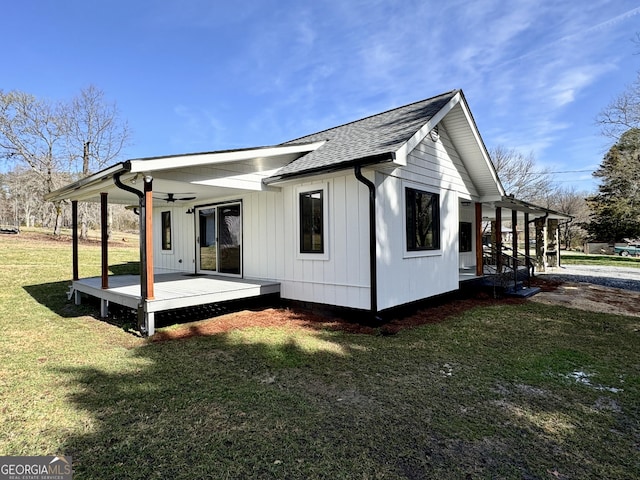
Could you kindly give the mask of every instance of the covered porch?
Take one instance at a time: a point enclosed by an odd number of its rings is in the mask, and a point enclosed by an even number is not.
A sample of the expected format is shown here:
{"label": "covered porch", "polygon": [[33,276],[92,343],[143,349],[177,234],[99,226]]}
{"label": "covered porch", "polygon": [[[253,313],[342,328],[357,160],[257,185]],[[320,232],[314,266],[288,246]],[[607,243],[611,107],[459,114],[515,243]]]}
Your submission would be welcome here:
{"label": "covered porch", "polygon": [[[177,262],[168,270],[158,271],[163,265],[156,265],[155,259],[173,251],[176,242],[172,238],[172,223],[171,206],[178,204],[185,215],[192,215],[200,208],[225,204],[241,205],[241,197],[248,192],[278,191],[279,187],[269,187],[261,181],[285,165],[320,146],[325,142],[245,149],[129,160],[115,165],[46,195],[50,201],[71,201],[73,229],[72,246],[73,276],[69,297],[80,303],[82,294],[98,298],[101,304],[101,315],[107,317],[109,302],[137,310],[139,330],[150,337],[155,331],[154,314],[162,311],[279,293],[281,285],[268,279],[244,279],[241,254],[242,226],[238,226],[232,245],[238,252],[234,259],[232,271],[186,258],[184,263],[182,257],[189,248],[185,241]],[[109,203],[128,205],[139,215],[139,227],[140,275],[109,276],[109,241],[108,208]],[[81,278],[78,250],[78,202],[96,202],[100,204],[101,216],[101,277]],[[168,211],[167,217],[156,215],[158,223],[154,228],[154,208],[165,206]],[[200,235],[192,232],[193,251],[199,243]]]}
{"label": "covered porch", "polygon": [[180,272],[154,274],[154,298],[145,301],[143,312],[139,311],[142,300],[141,288],[139,275],[109,275],[109,286],[103,289],[101,276],[79,279],[72,282],[69,295],[77,305],[81,303],[83,294],[99,299],[101,316],[108,317],[108,307],[111,302],[137,311],[143,316],[142,321],[146,321],[150,329],[148,335],[153,335],[154,314],[158,312],[260,296],[280,293],[280,284],[276,282],[211,275],[197,275]]}
{"label": "covered porch", "polygon": [[459,281],[464,282],[488,277],[504,279],[505,283],[512,283],[514,292],[518,290],[521,278],[527,280],[536,272],[542,272],[560,266],[560,245],[559,228],[563,223],[572,221],[572,217],[557,211],[516,199],[511,196],[502,196],[493,200],[475,203],[475,266],[460,264]]}

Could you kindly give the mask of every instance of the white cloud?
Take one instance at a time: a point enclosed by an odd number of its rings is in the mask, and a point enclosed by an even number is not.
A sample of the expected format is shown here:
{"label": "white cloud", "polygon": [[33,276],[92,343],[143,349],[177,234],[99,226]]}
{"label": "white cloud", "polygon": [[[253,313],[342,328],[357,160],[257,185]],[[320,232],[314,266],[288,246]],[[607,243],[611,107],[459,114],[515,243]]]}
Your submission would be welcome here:
{"label": "white cloud", "polygon": [[180,127],[171,134],[171,143],[175,145],[182,153],[198,151],[209,151],[224,148],[229,148],[229,144],[225,144],[225,136],[227,132],[225,125],[210,112],[202,108],[184,105],[178,105],[174,107],[174,114],[178,118],[177,123]]}

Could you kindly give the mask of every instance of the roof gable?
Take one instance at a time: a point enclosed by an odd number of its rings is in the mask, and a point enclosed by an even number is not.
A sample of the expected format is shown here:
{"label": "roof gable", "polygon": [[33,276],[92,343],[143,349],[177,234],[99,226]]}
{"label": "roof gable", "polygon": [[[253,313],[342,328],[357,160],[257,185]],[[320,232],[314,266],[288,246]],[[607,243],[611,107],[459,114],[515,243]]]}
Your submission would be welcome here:
{"label": "roof gable", "polygon": [[336,169],[347,168],[354,164],[376,163],[383,160],[393,160],[400,149],[411,139],[458,94],[459,90],[454,90],[444,94],[387,111],[287,142],[281,145],[326,141],[321,147],[293,161],[279,170],[269,181],[335,168]]}

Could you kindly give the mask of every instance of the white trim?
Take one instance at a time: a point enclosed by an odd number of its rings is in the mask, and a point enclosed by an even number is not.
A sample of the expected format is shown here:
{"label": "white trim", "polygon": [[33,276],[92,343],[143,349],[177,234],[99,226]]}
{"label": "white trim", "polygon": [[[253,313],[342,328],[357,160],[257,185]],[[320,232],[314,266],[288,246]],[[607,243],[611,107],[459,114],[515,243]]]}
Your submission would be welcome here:
{"label": "white trim", "polygon": [[[443,228],[442,207],[443,197],[441,190],[420,183],[403,180],[401,185],[402,191],[402,221],[403,227],[402,238],[403,258],[407,259],[412,258],[416,258],[442,256],[442,236]],[[439,248],[431,250],[407,250],[407,231],[406,192],[407,188],[424,192],[438,195],[439,203],[438,221],[439,231]]]}
{"label": "white trim", "polygon": [[403,166],[407,166],[407,158],[409,154],[429,133],[453,108],[456,104],[460,103],[461,97],[459,92],[451,98],[447,104],[443,107],[405,143],[396,151],[395,159],[393,163]]}
{"label": "white trim", "polygon": [[230,175],[219,178],[191,181],[192,184],[219,187],[240,189],[252,191],[279,191],[280,187],[272,187],[263,183],[262,180],[276,173],[280,169],[273,169],[260,172],[256,172],[245,174]]}
{"label": "white trim", "polygon": [[[194,209],[195,221],[195,235],[194,239],[195,247],[195,257],[196,273],[200,273],[219,276],[226,276],[234,278],[243,278],[244,270],[243,266],[244,256],[244,231],[243,224],[244,220],[243,201],[230,201],[223,203],[217,203],[209,205],[201,205]],[[219,229],[219,209],[232,205],[238,205],[240,208],[240,221],[239,257],[239,268],[240,272],[238,274],[221,272],[219,270],[220,258]],[[215,228],[216,264],[216,270],[206,270],[201,268],[200,247],[200,240],[201,234],[200,230],[199,213],[202,210],[208,210],[215,209]]]}
{"label": "white trim", "polygon": [[[295,209],[296,213],[295,218],[295,232],[296,258],[299,260],[314,260],[327,261],[330,259],[329,224],[329,204],[330,186],[329,182],[322,182],[295,187]],[[322,191],[323,205],[323,243],[324,253],[301,253],[300,236],[301,229],[300,220],[300,194],[320,190]]]}
{"label": "white trim", "polygon": [[[160,253],[164,255],[174,255],[174,243],[175,245],[174,236],[174,219],[173,208],[169,208],[165,207],[164,209],[160,209],[160,246]],[[163,249],[163,244],[164,238],[162,214],[169,211],[169,213],[170,244],[171,248],[169,249]]]}
{"label": "white trim", "polygon": [[146,172],[152,172],[176,168],[176,166],[183,168],[206,165],[212,165],[222,163],[248,160],[300,153],[305,153],[313,151],[323,145],[326,141],[322,141],[303,145],[281,146],[243,150],[224,152],[215,152],[185,155],[180,155],[158,158],[137,159],[128,161],[131,173]]}
{"label": "white trim", "polygon": [[504,189],[491,160],[475,123],[468,105],[464,101],[460,103],[463,113],[472,132],[474,138],[480,150],[480,152],[487,168],[490,173],[491,177],[498,189],[500,195],[505,195]]}

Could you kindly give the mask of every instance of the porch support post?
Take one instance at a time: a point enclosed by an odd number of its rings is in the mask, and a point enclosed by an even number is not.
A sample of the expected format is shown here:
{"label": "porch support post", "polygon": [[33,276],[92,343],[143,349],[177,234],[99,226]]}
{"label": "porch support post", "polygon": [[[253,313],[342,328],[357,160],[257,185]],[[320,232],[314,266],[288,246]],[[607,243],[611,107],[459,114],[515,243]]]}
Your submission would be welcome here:
{"label": "porch support post", "polygon": [[530,255],[530,242],[529,221],[529,214],[527,211],[524,215],[524,236],[525,248],[524,250],[527,257],[531,256]]}
{"label": "porch support post", "polygon": [[546,216],[535,219],[535,226],[536,248],[536,262],[538,271],[542,272],[546,271],[546,230]]}
{"label": "porch support post", "polygon": [[514,261],[517,267],[518,251],[518,245],[517,222],[517,212],[514,208],[512,211],[512,246]]}
{"label": "porch support post", "polygon": [[79,280],[78,240],[78,201],[73,199],[71,203],[72,209],[72,273],[73,281]]}
{"label": "porch support post", "polygon": [[154,335],[155,331],[155,313],[153,312],[145,312],[145,320],[147,331],[145,335],[150,336]]}
{"label": "porch support post", "polygon": [[495,233],[496,267],[497,272],[502,272],[502,211],[501,207],[496,207],[495,212],[495,229]]}
{"label": "porch support post", "polygon": [[484,272],[483,263],[483,255],[482,232],[482,204],[476,201],[475,206],[475,242],[476,264],[476,276],[483,276]]}
{"label": "porch support post", "polygon": [[559,230],[558,223],[559,223],[557,219],[548,219],[547,224],[548,252],[548,262],[550,267],[555,268],[559,266],[559,258],[560,254],[559,241]]}
{"label": "porch support post", "polygon": [[154,299],[154,269],[153,246],[153,199],[152,195],[153,191],[152,184],[153,180],[151,176],[146,176],[144,183],[144,192],[145,212],[144,219],[140,218],[145,224],[145,232],[144,247],[145,253],[142,268],[146,274],[145,277],[145,289],[146,295],[142,302]]}
{"label": "porch support post", "polygon": [[[524,260],[528,270],[530,265],[529,261],[530,255],[530,243],[529,220],[529,213],[525,211],[524,216],[524,238],[525,246],[524,251],[526,256]],[[533,269],[532,267],[530,274],[533,276]]]}
{"label": "porch support post", "polygon": [[102,289],[109,289],[108,274],[108,229],[107,220],[108,206],[107,202],[108,194],[105,192],[101,192],[101,249],[102,285]]}

